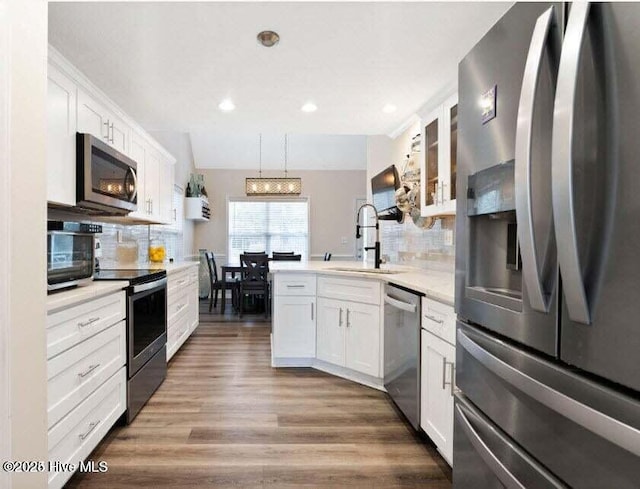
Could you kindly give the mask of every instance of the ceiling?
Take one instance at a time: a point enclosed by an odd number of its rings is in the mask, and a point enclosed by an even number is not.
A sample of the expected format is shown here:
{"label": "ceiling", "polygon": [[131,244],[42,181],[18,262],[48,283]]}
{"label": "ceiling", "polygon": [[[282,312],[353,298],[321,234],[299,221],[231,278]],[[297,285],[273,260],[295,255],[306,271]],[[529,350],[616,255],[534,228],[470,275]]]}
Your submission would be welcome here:
{"label": "ceiling", "polygon": [[[49,42],[147,130],[188,132],[195,135],[244,133],[254,141],[258,132],[346,135],[386,134],[397,128],[434,95],[456,79],[458,62],[509,7],[509,3],[346,3],[306,2],[296,3],[254,2],[66,2],[49,4]],[[256,33],[267,28],[279,32],[281,40],[277,46],[267,49],[256,42]],[[227,97],[233,100],[237,109],[227,113],[218,110],[218,104]],[[315,113],[304,113],[299,108],[309,100],[319,106]],[[382,106],[390,103],[398,106],[395,113],[383,113]]]}

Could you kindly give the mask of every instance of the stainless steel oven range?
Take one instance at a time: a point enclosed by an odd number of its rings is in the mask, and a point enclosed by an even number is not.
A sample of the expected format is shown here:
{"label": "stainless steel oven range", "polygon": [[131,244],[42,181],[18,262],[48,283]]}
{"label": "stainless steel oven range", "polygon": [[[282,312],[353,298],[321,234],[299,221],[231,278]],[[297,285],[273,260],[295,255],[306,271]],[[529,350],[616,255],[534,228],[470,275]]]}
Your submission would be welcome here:
{"label": "stainless steel oven range", "polygon": [[162,383],[166,376],[167,306],[167,279],[165,270],[102,270],[95,274],[95,280],[126,280],[130,282],[127,292],[127,372],[128,376],[127,395],[127,423],[131,422],[154,392]]}

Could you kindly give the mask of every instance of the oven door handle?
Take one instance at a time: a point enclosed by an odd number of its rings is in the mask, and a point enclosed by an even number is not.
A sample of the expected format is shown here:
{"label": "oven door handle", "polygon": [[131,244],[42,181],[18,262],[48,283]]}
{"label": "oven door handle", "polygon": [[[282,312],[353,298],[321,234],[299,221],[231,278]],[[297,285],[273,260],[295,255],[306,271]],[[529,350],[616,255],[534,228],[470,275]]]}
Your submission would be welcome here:
{"label": "oven door handle", "polygon": [[148,283],[137,285],[134,286],[132,292],[134,294],[151,290],[156,288],[160,288],[167,285],[167,278],[163,278],[158,280]]}

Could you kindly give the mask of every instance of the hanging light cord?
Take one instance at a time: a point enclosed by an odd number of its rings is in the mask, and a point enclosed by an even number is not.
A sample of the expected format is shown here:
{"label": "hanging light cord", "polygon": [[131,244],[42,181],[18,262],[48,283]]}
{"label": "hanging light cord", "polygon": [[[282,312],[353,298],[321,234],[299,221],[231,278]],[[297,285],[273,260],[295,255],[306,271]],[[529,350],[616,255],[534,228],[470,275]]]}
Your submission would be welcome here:
{"label": "hanging light cord", "polygon": [[260,133],[259,136],[259,177],[262,178],[262,172],[261,168],[262,164],[262,133]]}
{"label": "hanging light cord", "polygon": [[288,175],[287,169],[288,151],[288,136],[286,132],[285,134],[285,143],[284,154],[285,158],[284,163],[284,169],[285,179]]}

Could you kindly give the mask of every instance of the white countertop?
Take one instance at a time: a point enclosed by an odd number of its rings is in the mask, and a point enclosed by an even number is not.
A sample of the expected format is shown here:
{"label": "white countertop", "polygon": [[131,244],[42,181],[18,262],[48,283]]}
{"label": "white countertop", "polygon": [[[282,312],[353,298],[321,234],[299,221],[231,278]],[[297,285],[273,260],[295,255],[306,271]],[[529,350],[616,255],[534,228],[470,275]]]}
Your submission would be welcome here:
{"label": "white countertop", "polygon": [[166,270],[167,274],[171,274],[179,271],[184,270],[190,267],[199,266],[199,261],[181,261],[183,262],[165,263],[151,263],[153,262],[138,265],[136,268],[135,266],[132,268],[143,269],[162,269]]}
{"label": "white countertop", "polygon": [[[269,268],[271,273],[303,273],[308,272],[376,279],[384,282],[399,285],[420,292],[433,299],[454,306],[454,272],[449,272],[425,270],[399,265],[382,265],[382,268],[395,273],[378,273],[365,272],[374,268],[369,264],[358,262],[335,261],[331,262],[318,261],[300,262],[275,261],[270,263]],[[346,268],[355,269],[350,271],[335,270],[335,268]]]}
{"label": "white countertop", "polygon": [[48,294],[47,299],[47,312],[51,313],[59,309],[64,308],[121,290],[129,286],[129,281],[94,281],[68,290],[64,290]]}

